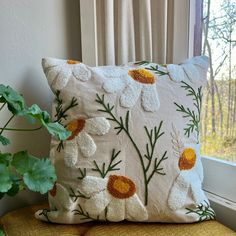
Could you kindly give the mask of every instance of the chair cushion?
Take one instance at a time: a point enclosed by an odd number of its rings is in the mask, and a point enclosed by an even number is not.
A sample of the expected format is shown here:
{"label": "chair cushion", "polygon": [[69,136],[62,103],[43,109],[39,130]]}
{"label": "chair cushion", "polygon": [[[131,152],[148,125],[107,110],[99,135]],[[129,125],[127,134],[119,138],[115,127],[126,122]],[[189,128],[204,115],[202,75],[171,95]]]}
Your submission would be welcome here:
{"label": "chair cushion", "polygon": [[187,235],[202,236],[227,236],[236,235],[234,232],[216,221],[209,221],[198,224],[172,224],[150,223],[132,223],[124,222],[115,224],[111,223],[107,224],[95,222],[85,223],[77,225],[61,225],[41,222],[34,218],[34,212],[39,209],[45,208],[47,205],[37,205],[23,208],[10,212],[1,218],[1,223],[7,236],[52,236],[56,235],[61,236],[81,235],[88,236],[108,236],[112,234],[114,236],[127,236],[125,235],[134,236],[152,236],[156,235],[160,236],[164,235],[173,236],[183,236]]}
{"label": "chair cushion", "polygon": [[230,236],[236,235],[236,233],[216,221],[205,221],[198,224],[197,223],[187,224],[176,224],[154,223],[127,223],[129,222],[117,224],[112,223],[108,225],[98,225],[91,228],[86,234],[86,236],[110,236],[112,231],[112,236],[128,236],[126,235],[133,236],[190,236],[188,235],[195,236]]}
{"label": "chair cushion", "polygon": [[63,236],[78,235],[76,236],[84,235],[86,231],[94,225],[92,222],[79,225],[62,225],[46,223],[35,219],[34,215],[35,211],[49,206],[46,205],[35,205],[15,210],[8,213],[1,218],[1,224],[7,236],[51,236],[58,235]]}

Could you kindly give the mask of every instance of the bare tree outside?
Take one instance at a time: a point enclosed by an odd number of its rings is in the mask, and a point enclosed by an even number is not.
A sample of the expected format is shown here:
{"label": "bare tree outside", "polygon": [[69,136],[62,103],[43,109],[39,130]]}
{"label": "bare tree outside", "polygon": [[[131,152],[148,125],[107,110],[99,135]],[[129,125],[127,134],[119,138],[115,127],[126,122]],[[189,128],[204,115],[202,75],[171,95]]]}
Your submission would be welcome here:
{"label": "bare tree outside", "polygon": [[202,155],[216,157],[226,160],[236,162],[236,0],[203,0],[203,37],[202,54],[209,56],[209,70],[207,87],[205,93],[205,98],[203,103],[202,118],[202,130],[201,134],[202,142]]}

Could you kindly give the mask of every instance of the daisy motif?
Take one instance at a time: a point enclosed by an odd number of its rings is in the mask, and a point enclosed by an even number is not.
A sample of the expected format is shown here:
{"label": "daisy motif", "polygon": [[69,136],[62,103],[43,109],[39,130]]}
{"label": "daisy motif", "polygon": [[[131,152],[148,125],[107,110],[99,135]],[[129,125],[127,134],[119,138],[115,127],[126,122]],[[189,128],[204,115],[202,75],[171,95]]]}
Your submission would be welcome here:
{"label": "daisy motif", "polygon": [[140,69],[134,69],[128,71],[128,75],[117,77],[113,77],[108,79],[104,82],[103,87],[106,92],[111,93],[115,93],[122,89],[122,93],[120,97],[120,102],[121,106],[128,108],[133,107],[136,103],[141,94],[141,103],[144,110],[148,111],[153,112],[158,110],[160,105],[156,86],[157,80],[154,74],[147,70],[143,68]]}
{"label": "daisy motif", "polygon": [[73,120],[67,125],[67,129],[72,133],[65,143],[64,149],[65,163],[67,166],[72,167],[76,164],[78,156],[78,149],[82,153],[84,157],[89,157],[93,156],[96,151],[97,147],[93,139],[90,135],[102,135],[107,134],[110,128],[110,124],[106,118],[102,117],[94,117],[96,118],[78,119]]}
{"label": "daisy motif", "polygon": [[96,216],[100,215],[105,209],[106,212],[106,219],[110,221],[116,222],[121,221],[125,219],[133,221],[143,221],[148,219],[148,214],[146,209],[136,193],[136,188],[135,184],[132,180],[124,176],[112,175],[107,178],[101,178],[90,176],[84,177],[82,184],[82,189],[85,195],[90,196],[90,198],[85,201],[84,205],[84,209],[90,214]]}
{"label": "daisy motif", "polygon": [[69,211],[73,205],[73,203],[69,195],[69,193],[66,188],[61,185],[62,184],[56,183],[55,184],[52,190],[50,190],[48,195],[49,201],[50,209],[60,211]]}
{"label": "daisy motif", "polygon": [[85,65],[78,61],[74,60],[64,60],[49,58],[45,58],[47,59],[43,59],[42,63],[43,65],[44,71],[48,80],[49,85],[51,86],[54,91],[59,90],[60,90],[65,87],[71,77],[73,77],[81,81],[85,81],[89,80],[91,76],[91,72]]}
{"label": "daisy motif", "polygon": [[205,56],[200,56],[187,60],[179,65],[171,64],[167,65],[167,71],[168,71],[171,78],[173,80],[177,82],[181,82],[183,80],[187,77],[188,79],[192,81],[196,81],[200,78],[202,77],[201,74],[202,72],[207,71],[209,62],[208,63],[208,58]]}
{"label": "daisy motif", "polygon": [[202,165],[200,161],[200,156],[196,154],[195,148],[190,147],[186,147],[183,151],[180,157],[178,165],[180,173],[175,180],[170,191],[168,202],[169,207],[173,210],[181,209],[185,204],[188,192],[190,190],[194,201],[196,205],[202,204],[204,201],[208,202],[208,201],[202,189],[203,172]]}

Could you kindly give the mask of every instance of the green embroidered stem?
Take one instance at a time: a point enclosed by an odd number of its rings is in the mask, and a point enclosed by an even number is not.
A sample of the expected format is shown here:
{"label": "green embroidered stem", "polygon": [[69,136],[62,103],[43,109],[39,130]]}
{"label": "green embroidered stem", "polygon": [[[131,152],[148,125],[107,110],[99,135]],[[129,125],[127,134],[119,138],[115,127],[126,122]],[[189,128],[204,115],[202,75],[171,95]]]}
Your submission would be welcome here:
{"label": "green embroidered stem", "polygon": [[[145,69],[152,71],[156,74],[158,74],[160,76],[169,75],[169,73],[167,72],[165,72],[159,69],[158,65],[153,65],[149,67],[145,67]],[[133,63],[136,65],[143,66],[141,65],[146,65],[146,66],[152,63],[148,61],[143,60],[145,61],[140,61]],[[161,65],[164,66],[166,65]]]}
{"label": "green embroidered stem", "polygon": [[201,204],[197,206],[197,209],[193,209],[187,208],[185,209],[189,211],[185,213],[188,214],[197,214],[199,217],[198,221],[200,222],[206,220],[211,220],[215,219],[216,216],[214,211],[211,209],[209,204],[207,203],[209,202],[204,201],[206,205]]}
{"label": "green embroidered stem", "polygon": [[84,179],[86,176],[86,171],[87,171],[85,167],[83,170],[80,168],[79,167],[80,176],[76,178],[81,180]]}
{"label": "green embroidered stem", "polygon": [[[60,93],[62,93],[58,90],[57,90],[55,95],[56,97],[55,102],[56,100],[57,105],[55,109],[56,109],[56,113],[55,115],[56,119],[55,122],[57,122],[61,124],[63,119],[66,120],[68,115],[66,114],[68,110],[72,109],[72,108],[77,106],[78,104],[77,99],[74,97],[72,97],[70,104],[64,107],[63,106],[63,101],[60,97]],[[59,146],[58,144],[57,151],[60,152],[62,148],[63,150],[64,148],[63,141],[60,141]]]}
{"label": "green embroidered stem", "polygon": [[66,120],[68,115],[66,114],[68,110],[69,110],[74,107],[78,105],[77,100],[75,97],[72,97],[70,104],[67,107],[66,105],[63,109],[63,101],[60,97],[60,92],[61,91],[57,90],[55,96],[56,94],[56,100],[57,104],[56,109],[56,115],[55,113],[56,121],[54,122],[59,122],[61,125],[62,119]]}
{"label": "green embroidered stem", "polygon": [[199,140],[200,124],[200,117],[202,102],[202,98],[203,96],[202,91],[202,87],[199,87],[197,91],[197,93],[190,85],[183,81],[180,82],[184,85],[180,86],[185,89],[187,92],[186,96],[191,96],[193,97],[194,105],[197,109],[197,114],[192,110],[191,112],[190,108],[187,107],[187,108],[180,104],[177,104],[175,101],[174,103],[177,107],[176,111],[183,113],[183,118],[189,118],[189,121],[186,128],[184,128],[185,132],[185,136],[186,134],[189,138],[191,136],[189,135],[195,131],[197,134],[197,140]]}
{"label": "green embroidered stem", "polygon": [[164,170],[162,169],[164,168],[160,167],[161,163],[165,160],[169,158],[166,156],[167,152],[168,151],[165,151],[162,157],[158,162],[157,160],[159,159],[155,158],[153,171],[151,173],[147,180],[147,183],[149,183],[154,174],[157,173],[161,175],[166,175],[166,173],[160,171]]}
{"label": "green embroidered stem", "polygon": [[166,72],[159,70],[159,69],[158,65],[154,66],[150,66],[150,68],[148,67],[144,68],[146,69],[155,72],[153,73],[160,75],[158,76],[170,75],[168,74],[170,73]]}
{"label": "green embroidered stem", "polygon": [[51,211],[47,209],[43,209],[41,213],[39,213],[39,215],[43,215],[49,223],[52,223],[49,218],[48,215],[48,213]]}
{"label": "green embroidered stem", "polygon": [[80,216],[80,220],[92,220],[94,221],[99,220],[99,216],[98,214],[97,218],[92,218],[94,217],[90,216],[88,212],[84,210],[83,209],[79,203],[78,205],[79,209],[74,210],[71,212],[74,212],[74,215],[78,215]]}
{"label": "green embroidered stem", "polygon": [[73,203],[74,201],[75,203],[78,199],[79,198],[89,199],[91,198],[82,193],[78,190],[76,192],[79,194],[76,194],[74,190],[70,187],[71,194],[68,195],[72,198]]}
{"label": "green embroidered stem", "polygon": [[64,145],[63,141],[60,141],[58,145],[56,150],[59,152],[62,150],[60,149],[64,149]]}
{"label": "green embroidered stem", "polygon": [[113,163],[118,155],[119,155],[121,151],[115,152],[115,149],[113,149],[112,152],[112,154],[110,162],[107,168],[106,169],[106,164],[104,163],[102,164],[102,168],[99,168],[99,167],[96,161],[94,159],[94,162],[95,168],[91,169],[94,170],[92,171],[99,172],[99,173],[103,179],[104,178],[105,178],[108,173],[114,171],[120,170],[120,168],[116,168],[118,164],[119,164],[123,161],[121,160],[115,163]]}
{"label": "green embroidered stem", "polygon": [[136,65],[141,65],[139,66],[143,65],[147,65],[151,63],[148,61],[143,60],[145,61],[140,61],[133,63]]}
{"label": "green embroidered stem", "polygon": [[[98,111],[104,112],[109,114],[108,120],[114,121],[117,125],[114,129],[117,130],[117,135],[122,131],[124,131],[130,140],[137,153],[142,167],[144,180],[145,190],[145,205],[147,205],[148,201],[148,185],[151,179],[155,173],[162,175],[165,175],[165,173],[161,172],[164,169],[159,167],[162,162],[163,161],[167,159],[166,154],[167,152],[164,153],[160,161],[158,163],[157,161],[157,157],[155,160],[154,167],[150,175],[148,177],[148,172],[150,168],[152,161],[156,144],[158,139],[164,134],[164,132],[160,133],[160,132],[163,122],[161,121],[159,125],[158,129],[155,127],[149,132],[146,126],[144,127],[149,140],[149,144],[146,144],[146,149],[147,153],[144,156],[148,161],[147,167],[145,164],[144,159],[137,145],[133,139],[129,131],[129,111],[127,111],[126,115],[124,120],[121,116],[118,120],[112,112],[114,106],[110,106],[109,102],[106,104],[104,99],[104,95],[100,96],[96,93],[97,98],[95,101],[103,106],[103,109],[99,109]],[[99,171],[101,175],[102,175],[104,167],[104,163],[102,170],[99,169],[96,163],[96,161],[94,161],[97,171]]]}

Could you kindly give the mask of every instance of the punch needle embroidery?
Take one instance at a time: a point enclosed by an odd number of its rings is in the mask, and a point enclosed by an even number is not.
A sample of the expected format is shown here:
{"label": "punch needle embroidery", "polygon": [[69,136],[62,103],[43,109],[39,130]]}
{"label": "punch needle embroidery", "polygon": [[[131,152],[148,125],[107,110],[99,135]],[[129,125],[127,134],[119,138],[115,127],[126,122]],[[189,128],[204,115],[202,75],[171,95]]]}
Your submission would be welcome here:
{"label": "punch needle embroidery", "polygon": [[143,68],[139,69],[129,70],[127,75],[119,78],[111,78],[105,81],[103,85],[104,90],[109,93],[115,93],[122,89],[122,93],[120,97],[120,102],[121,106],[129,108],[134,106],[141,95],[141,104],[145,111],[154,112],[158,110],[160,106],[160,104],[156,86],[157,80],[156,76],[151,72]]}
{"label": "punch needle embroidery", "polygon": [[78,149],[82,153],[84,157],[89,157],[93,156],[96,151],[97,147],[91,135],[102,135],[107,134],[110,128],[110,124],[108,120],[106,118],[102,117],[95,117],[93,118],[81,119],[83,118],[73,120],[69,122],[67,126],[66,126],[69,131],[71,131],[71,135],[67,140],[64,145],[64,149],[65,157],[64,155],[65,164],[70,167],[72,167],[76,164],[78,156]]}
{"label": "punch needle embroidery", "polygon": [[87,196],[91,196],[89,200],[85,200],[84,207],[85,211],[89,213],[91,216],[95,216],[99,215],[106,210],[106,219],[109,221],[115,221],[113,222],[124,220],[124,219],[140,221],[147,220],[148,214],[146,209],[140,200],[136,192],[136,186],[134,182],[129,178],[125,176],[116,175],[112,175],[107,178],[100,178],[92,176],[88,176],[83,179],[82,184],[82,190]]}

